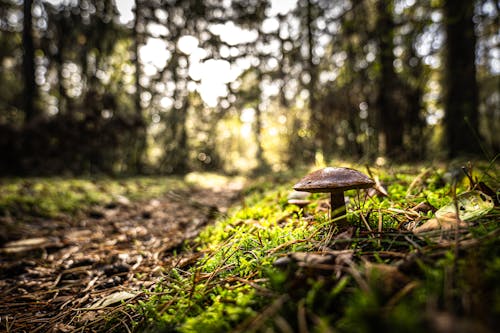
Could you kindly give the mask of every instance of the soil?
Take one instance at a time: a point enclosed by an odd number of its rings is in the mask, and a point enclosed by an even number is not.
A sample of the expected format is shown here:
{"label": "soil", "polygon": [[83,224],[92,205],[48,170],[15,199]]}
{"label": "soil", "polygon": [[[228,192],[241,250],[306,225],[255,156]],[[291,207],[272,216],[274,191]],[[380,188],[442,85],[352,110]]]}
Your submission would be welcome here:
{"label": "soil", "polygon": [[[104,207],[98,207],[77,216],[54,219],[29,219],[21,223],[17,222],[12,235],[3,235],[8,239],[14,237],[22,239],[5,243],[0,249],[0,331],[13,332],[80,332],[131,331],[132,322],[141,322],[141,318],[127,306],[146,298],[146,291],[152,288],[174,267],[182,268],[198,259],[203,254],[186,249],[202,228],[213,221],[238,199],[240,187],[235,186],[217,190],[195,189],[189,192],[170,192],[163,197],[143,202],[134,203],[123,197]],[[14,221],[0,221],[5,225]]]}

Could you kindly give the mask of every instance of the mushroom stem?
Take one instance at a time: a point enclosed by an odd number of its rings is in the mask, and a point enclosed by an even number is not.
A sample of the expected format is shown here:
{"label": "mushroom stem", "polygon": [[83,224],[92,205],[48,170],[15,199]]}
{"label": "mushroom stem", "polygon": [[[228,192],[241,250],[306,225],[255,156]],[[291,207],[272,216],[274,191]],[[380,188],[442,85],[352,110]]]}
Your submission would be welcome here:
{"label": "mushroom stem", "polygon": [[[342,216],[346,214],[346,209],[344,195],[344,191],[340,190],[341,191],[333,191],[331,192],[330,213],[330,218],[333,219],[337,217]],[[346,220],[345,217],[339,220],[338,221],[339,226],[340,225],[347,221]]]}

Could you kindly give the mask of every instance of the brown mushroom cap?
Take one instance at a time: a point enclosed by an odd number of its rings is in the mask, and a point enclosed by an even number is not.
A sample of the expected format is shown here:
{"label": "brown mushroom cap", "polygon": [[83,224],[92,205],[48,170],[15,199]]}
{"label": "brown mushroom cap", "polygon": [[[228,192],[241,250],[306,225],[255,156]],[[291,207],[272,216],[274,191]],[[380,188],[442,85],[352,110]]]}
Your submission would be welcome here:
{"label": "brown mushroom cap", "polygon": [[293,190],[295,191],[290,192],[287,197],[288,200],[296,199],[303,200],[307,200],[308,198],[311,194],[303,191],[297,191]]}
{"label": "brown mushroom cap", "polygon": [[295,191],[316,192],[332,192],[338,190],[345,191],[343,190],[368,188],[372,187],[375,183],[372,179],[360,172],[351,168],[337,167],[328,167],[312,172],[303,178],[293,187]]}

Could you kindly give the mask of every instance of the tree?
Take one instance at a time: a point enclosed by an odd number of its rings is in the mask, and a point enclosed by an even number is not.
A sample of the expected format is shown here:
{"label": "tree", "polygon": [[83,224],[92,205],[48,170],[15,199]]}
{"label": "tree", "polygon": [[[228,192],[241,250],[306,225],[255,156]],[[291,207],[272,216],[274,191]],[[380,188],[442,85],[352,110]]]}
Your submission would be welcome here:
{"label": "tree", "polygon": [[312,153],[313,157],[318,150],[320,138],[320,133],[318,129],[318,125],[321,120],[321,118],[317,109],[317,103],[318,67],[315,62],[314,52],[316,47],[315,34],[315,20],[318,15],[319,8],[313,4],[312,0],[307,0],[305,5],[306,9],[305,25],[307,49],[306,62],[305,70],[308,74],[309,80],[306,84],[309,95],[310,126],[313,133],[313,149]]}
{"label": "tree", "polygon": [[24,88],[24,104],[25,120],[27,124],[31,122],[37,117],[37,112],[35,102],[37,95],[37,88],[35,78],[35,51],[33,38],[32,17],[32,8],[33,0],[25,0],[23,4],[23,35],[22,39],[23,49],[23,66]]}
{"label": "tree", "polygon": [[479,135],[478,114],[478,90],[476,78],[475,54],[476,50],[476,39],[473,20],[475,0],[445,0],[443,4],[444,22],[446,34],[445,67],[444,81],[445,97],[444,102],[445,112],[444,125],[449,158],[457,157],[462,154],[475,154],[479,153],[478,144]]}
{"label": "tree", "polygon": [[136,173],[142,173],[144,168],[144,156],[146,152],[147,144],[147,131],[141,104],[141,97],[142,89],[140,80],[141,78],[141,66],[139,52],[139,48],[142,42],[142,36],[140,32],[142,15],[141,8],[141,0],[135,0],[133,33],[133,57],[132,61],[135,69],[134,81],[135,87],[134,103],[135,111],[135,116],[137,123],[137,129],[135,135],[134,146],[131,152],[131,161]]}
{"label": "tree", "polygon": [[401,113],[401,109],[397,102],[398,78],[394,69],[394,63],[395,57],[393,52],[394,46],[394,32],[393,9],[394,5],[392,0],[388,1],[379,0],[376,4],[377,16],[377,27],[380,71],[378,85],[379,92],[378,93],[377,103],[379,115],[379,125],[384,137],[385,152],[387,156],[393,157],[398,156],[401,152],[403,144],[403,126]]}
{"label": "tree", "polygon": [[[404,9],[401,14],[395,16],[395,23],[397,27],[395,33],[398,38],[398,42],[395,47],[399,49],[399,75],[401,82],[400,88],[403,95],[402,105],[404,108],[403,120],[404,126],[404,153],[403,158],[411,160],[416,160],[424,158],[429,146],[421,143],[428,140],[429,131],[426,131],[426,119],[423,113],[424,109],[424,98],[425,88],[429,81],[429,77],[432,72],[424,63],[424,56],[419,54],[418,47],[419,36],[421,36],[432,23],[432,16],[437,13],[430,0],[425,0],[414,4]],[[426,13],[417,15],[416,13]],[[434,52],[429,49],[429,53]]]}

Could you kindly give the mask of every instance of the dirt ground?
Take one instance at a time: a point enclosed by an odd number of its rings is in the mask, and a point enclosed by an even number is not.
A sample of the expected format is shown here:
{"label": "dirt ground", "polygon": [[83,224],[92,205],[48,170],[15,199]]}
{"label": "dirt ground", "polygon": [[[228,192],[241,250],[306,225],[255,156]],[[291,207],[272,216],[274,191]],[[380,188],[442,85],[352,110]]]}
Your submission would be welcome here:
{"label": "dirt ground", "polygon": [[[197,189],[190,192],[170,192],[163,197],[144,202],[134,203],[123,197],[104,207],[97,208],[75,217],[64,217],[57,219],[32,219],[16,226],[15,231],[20,240],[8,242],[0,248],[0,331],[13,332],[102,332],[106,325],[106,330],[117,329],[124,332],[129,331],[131,322],[141,318],[133,318],[125,303],[132,303],[145,298],[145,291],[160,280],[166,271],[174,267],[181,267],[197,259],[202,254],[189,251],[180,252],[181,246],[195,237],[204,226],[212,222],[238,199],[240,187],[233,186],[218,190]],[[121,322],[108,323],[109,317],[122,318]]]}

